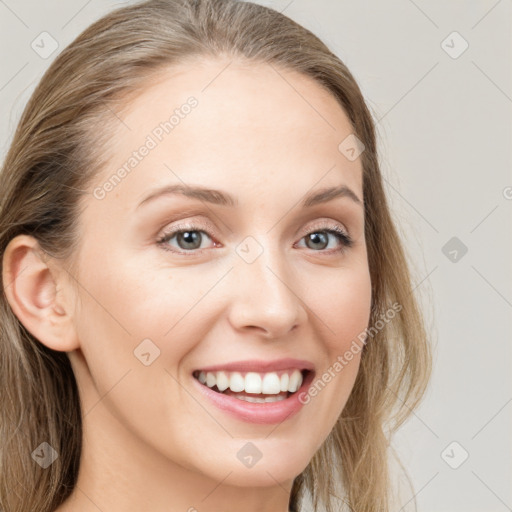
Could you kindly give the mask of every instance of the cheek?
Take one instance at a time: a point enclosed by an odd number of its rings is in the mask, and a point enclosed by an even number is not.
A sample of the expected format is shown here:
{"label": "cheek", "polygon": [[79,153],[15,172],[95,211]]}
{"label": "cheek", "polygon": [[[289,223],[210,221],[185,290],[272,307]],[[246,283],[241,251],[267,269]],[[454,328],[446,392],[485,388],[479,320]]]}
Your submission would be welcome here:
{"label": "cheek", "polygon": [[359,335],[364,332],[368,325],[371,307],[371,281],[367,266],[359,269],[339,269],[332,279],[323,281],[324,285],[322,290],[308,292],[308,303],[317,314],[324,326],[326,348],[332,359],[344,352]]}
{"label": "cheek", "polygon": [[81,307],[77,322],[77,328],[83,352],[89,365],[89,370],[99,391],[106,392],[127,370],[151,367],[166,368],[174,374],[180,363],[199,341],[206,336],[210,327],[208,318],[215,318],[214,305],[206,296],[215,281],[216,276],[206,275],[183,268],[161,268],[146,261],[117,254],[113,250],[102,259],[102,265],[97,265],[98,257],[84,256],[83,262],[92,262],[83,266],[80,278],[81,288]]}
{"label": "cheek", "polygon": [[[82,288],[80,313],[76,320],[78,333],[87,366],[79,368],[84,411],[91,411],[91,419],[107,410],[139,437],[151,442],[169,437],[180,438],[180,424],[172,419],[178,416],[184,418],[204,415],[179,382],[179,366],[200,340],[206,337],[209,327],[204,319],[199,321],[206,311],[200,307],[200,300],[213,285],[192,272],[182,273],[159,269],[144,270],[148,265],[115,264],[120,259],[113,257],[96,268],[96,272],[84,273],[80,281],[88,284]],[[194,427],[191,423],[186,429],[187,435],[193,437]],[[173,457],[179,459],[178,450]],[[153,427],[148,431],[149,422]]]}
{"label": "cheek", "polygon": [[328,347],[329,357],[329,366],[330,374],[335,375],[333,382],[338,380],[343,392],[339,394],[343,405],[347,399],[358,372],[361,354],[364,343],[364,335],[369,323],[371,307],[371,280],[368,272],[364,270],[345,279],[336,296],[337,300],[332,303],[336,305],[331,309],[332,329],[335,333]]}
{"label": "cheek", "polygon": [[321,437],[327,435],[341,413],[351,393],[358,372],[363,344],[361,340],[369,322],[371,305],[371,282],[368,270],[361,266],[360,272],[342,268],[323,290],[308,293],[308,304],[315,313],[317,324],[323,333],[323,345],[325,352],[325,362],[317,373],[307,395],[303,397],[304,402],[315,408],[314,417],[318,419],[317,427],[322,433]]}

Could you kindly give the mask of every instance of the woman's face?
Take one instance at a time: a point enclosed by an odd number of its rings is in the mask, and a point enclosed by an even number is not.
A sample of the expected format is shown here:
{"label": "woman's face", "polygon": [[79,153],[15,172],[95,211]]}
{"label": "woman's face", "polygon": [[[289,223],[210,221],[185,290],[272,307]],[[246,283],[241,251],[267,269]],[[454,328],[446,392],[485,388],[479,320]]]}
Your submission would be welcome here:
{"label": "woman's face", "polygon": [[[228,475],[230,484],[260,486],[293,480],[305,467],[330,432],[349,397],[359,367],[360,353],[354,350],[352,360],[336,365],[369,323],[371,288],[365,240],[361,160],[340,145],[353,131],[345,113],[333,97],[308,77],[268,65],[239,63],[226,60],[197,60],[168,72],[129,104],[109,142],[109,167],[101,170],[84,201],[79,227],[81,240],[78,255],[78,306],[74,320],[80,349],[69,354],[76,374],[85,412],[84,427],[89,439],[107,432],[111,445],[140,455],[139,464],[169,464],[220,481]],[[351,191],[312,202],[307,199],[328,188],[345,187]],[[252,403],[238,396],[261,397],[260,383],[274,401]],[[314,396],[304,393],[330,371]],[[306,379],[297,393],[280,390],[294,388],[299,374]],[[347,247],[342,236],[326,230],[340,230],[353,240]],[[235,389],[222,393],[213,384]],[[198,378],[201,370],[208,379],[205,385]],[[174,193],[164,190],[178,186]]]}

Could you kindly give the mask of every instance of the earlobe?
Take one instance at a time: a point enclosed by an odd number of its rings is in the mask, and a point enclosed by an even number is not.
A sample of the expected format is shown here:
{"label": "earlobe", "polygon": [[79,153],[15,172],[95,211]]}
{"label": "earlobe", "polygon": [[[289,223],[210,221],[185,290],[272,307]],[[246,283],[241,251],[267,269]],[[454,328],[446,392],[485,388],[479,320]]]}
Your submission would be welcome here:
{"label": "earlobe", "polygon": [[2,277],[5,294],[14,313],[27,330],[42,343],[53,350],[62,351],[72,351],[79,347],[72,316],[71,302],[64,299],[70,294],[63,293],[67,280],[58,281],[63,277],[64,270],[50,264],[50,257],[45,255],[35,238],[27,235],[19,235],[10,241],[3,255]]}

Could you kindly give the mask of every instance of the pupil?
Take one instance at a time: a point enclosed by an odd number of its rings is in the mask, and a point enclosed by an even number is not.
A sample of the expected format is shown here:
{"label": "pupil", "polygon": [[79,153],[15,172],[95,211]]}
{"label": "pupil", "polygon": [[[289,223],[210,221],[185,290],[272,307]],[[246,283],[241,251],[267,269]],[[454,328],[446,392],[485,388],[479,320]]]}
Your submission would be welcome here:
{"label": "pupil", "polygon": [[[184,247],[190,249],[198,248],[194,245],[197,245],[197,241],[200,241],[200,237],[197,231],[186,231],[180,234],[180,239],[184,242],[187,247]],[[191,243],[192,247],[188,247]]]}
{"label": "pupil", "polygon": [[328,243],[325,234],[319,233],[314,233],[310,235],[310,240],[311,240],[315,243],[319,242],[318,241],[319,236],[320,238],[320,243],[322,243],[322,238],[325,246]]}

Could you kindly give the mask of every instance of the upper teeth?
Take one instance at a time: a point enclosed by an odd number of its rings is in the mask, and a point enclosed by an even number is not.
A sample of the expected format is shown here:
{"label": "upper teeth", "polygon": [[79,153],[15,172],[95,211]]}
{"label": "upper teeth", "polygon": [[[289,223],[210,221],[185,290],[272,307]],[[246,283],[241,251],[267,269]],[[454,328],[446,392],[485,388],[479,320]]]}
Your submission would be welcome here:
{"label": "upper teeth", "polygon": [[294,392],[298,390],[302,384],[303,380],[302,374],[300,370],[296,369],[292,371],[284,372],[280,376],[275,372],[263,373],[249,372],[244,375],[239,372],[227,372],[223,371],[211,372],[199,372],[198,380],[212,389],[215,385],[222,392],[228,388],[234,392],[242,392],[258,394],[278,394],[281,392]]}

